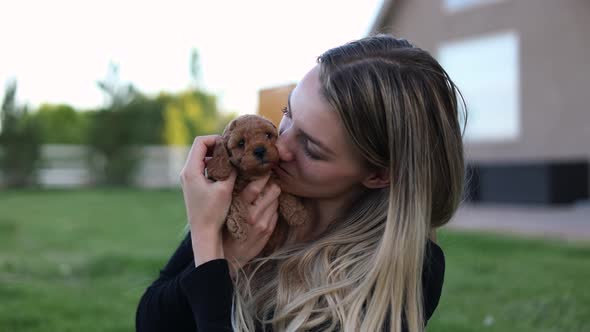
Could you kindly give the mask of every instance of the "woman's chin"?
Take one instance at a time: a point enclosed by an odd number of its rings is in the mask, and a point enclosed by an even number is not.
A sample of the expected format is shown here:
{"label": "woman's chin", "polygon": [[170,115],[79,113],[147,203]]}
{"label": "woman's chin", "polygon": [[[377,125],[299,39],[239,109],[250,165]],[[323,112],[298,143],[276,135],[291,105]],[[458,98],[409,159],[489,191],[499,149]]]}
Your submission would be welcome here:
{"label": "woman's chin", "polygon": [[276,166],[273,169],[273,171],[276,176],[277,181],[280,187],[282,192],[286,193],[300,197],[306,197],[309,195],[305,191],[300,188],[299,182],[290,174],[286,172],[283,168]]}
{"label": "woman's chin", "polygon": [[279,178],[278,183],[281,189],[281,192],[289,194],[300,197],[307,197],[310,195],[304,191],[296,185],[288,181],[284,181]]}

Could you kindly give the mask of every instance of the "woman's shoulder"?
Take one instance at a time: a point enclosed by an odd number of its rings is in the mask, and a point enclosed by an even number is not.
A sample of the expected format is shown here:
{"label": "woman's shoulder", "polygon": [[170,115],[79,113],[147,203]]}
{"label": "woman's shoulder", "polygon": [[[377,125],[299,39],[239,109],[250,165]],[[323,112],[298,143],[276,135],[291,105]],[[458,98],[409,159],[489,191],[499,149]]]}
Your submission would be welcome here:
{"label": "woman's shoulder", "polygon": [[430,239],[427,242],[426,250],[425,250],[423,278],[442,284],[444,278],[445,264],[445,256],[443,251],[441,247]]}
{"label": "woman's shoulder", "polygon": [[438,305],[442,291],[444,281],[445,265],[445,258],[443,250],[439,245],[428,239],[425,254],[425,259],[423,267],[422,284],[423,288],[424,304],[425,315],[427,320],[431,317]]}
{"label": "woman's shoulder", "polygon": [[428,238],[427,242],[425,254],[426,259],[435,262],[439,261],[440,262],[444,263],[445,258],[444,253],[442,249],[438,244],[433,241],[429,239]]}

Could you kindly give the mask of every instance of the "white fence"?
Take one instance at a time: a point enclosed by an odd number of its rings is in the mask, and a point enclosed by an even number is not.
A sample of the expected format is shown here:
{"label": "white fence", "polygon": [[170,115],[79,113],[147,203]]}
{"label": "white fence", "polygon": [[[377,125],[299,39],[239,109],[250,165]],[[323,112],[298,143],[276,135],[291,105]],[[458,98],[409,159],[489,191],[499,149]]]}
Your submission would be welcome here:
{"label": "white fence", "polygon": [[84,146],[68,145],[43,145],[41,151],[41,166],[38,172],[38,180],[40,185],[46,187],[76,187],[90,185],[94,183],[94,178],[87,167],[86,161],[87,151]]}
{"label": "white fence", "polygon": [[153,146],[144,146],[142,149],[142,161],[139,166],[138,172],[136,173],[134,181],[137,186],[145,188],[157,188],[176,187],[180,186],[179,176],[189,151],[190,147]]}
{"label": "white fence", "polygon": [[[96,182],[96,178],[87,165],[87,147],[75,145],[43,145],[41,153],[41,166],[38,172],[38,182],[42,187],[53,188],[69,188],[91,186]],[[141,150],[142,160],[135,175],[134,184],[139,187],[146,188],[166,188],[179,186],[179,175],[190,147],[148,146],[143,146]],[[0,184],[2,179],[0,173]]]}

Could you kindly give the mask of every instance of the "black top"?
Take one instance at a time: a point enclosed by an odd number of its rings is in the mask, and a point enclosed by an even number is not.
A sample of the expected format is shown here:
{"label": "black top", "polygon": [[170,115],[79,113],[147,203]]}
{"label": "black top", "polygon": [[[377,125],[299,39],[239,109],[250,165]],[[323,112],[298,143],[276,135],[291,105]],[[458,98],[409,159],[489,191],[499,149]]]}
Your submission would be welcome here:
{"label": "black top", "polygon": [[[136,314],[136,328],[137,332],[174,331],[199,331],[204,332],[231,331],[231,313],[233,290],[228,264],[225,259],[218,259],[207,262],[195,268],[192,247],[191,238],[188,234],[160,273],[159,277],[147,288],[139,303]],[[439,246],[429,240],[426,255],[423,273],[423,287],[424,307],[427,323],[439,303],[444,277],[445,261],[443,252]]]}

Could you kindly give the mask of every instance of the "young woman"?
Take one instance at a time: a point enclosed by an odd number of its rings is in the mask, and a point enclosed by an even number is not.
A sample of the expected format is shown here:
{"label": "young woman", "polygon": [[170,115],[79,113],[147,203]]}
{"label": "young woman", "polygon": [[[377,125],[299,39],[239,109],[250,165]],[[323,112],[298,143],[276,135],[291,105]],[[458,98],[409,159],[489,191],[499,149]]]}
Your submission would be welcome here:
{"label": "young woman", "polygon": [[[223,236],[223,226],[230,202],[235,174],[226,181],[213,182],[206,179],[204,173],[207,151],[213,148],[215,136],[198,137],[194,143],[181,176],[190,232],[154,283],[147,289],[139,304],[136,323],[138,331],[412,331],[423,331],[440,298],[444,272],[444,257],[441,248],[433,242],[434,230],[449,221],[461,199],[464,177],[462,138],[458,117],[460,94],[442,67],[427,52],[385,34],[358,40],[325,52],[292,92],[279,128],[278,149],[282,160],[275,169],[281,188],[264,178],[251,183],[241,196],[251,203],[249,212],[250,234],[246,242],[237,242]],[[277,222],[277,198],[281,190],[303,197],[313,216],[312,222],[293,229],[283,246],[265,258],[259,255]]]}

